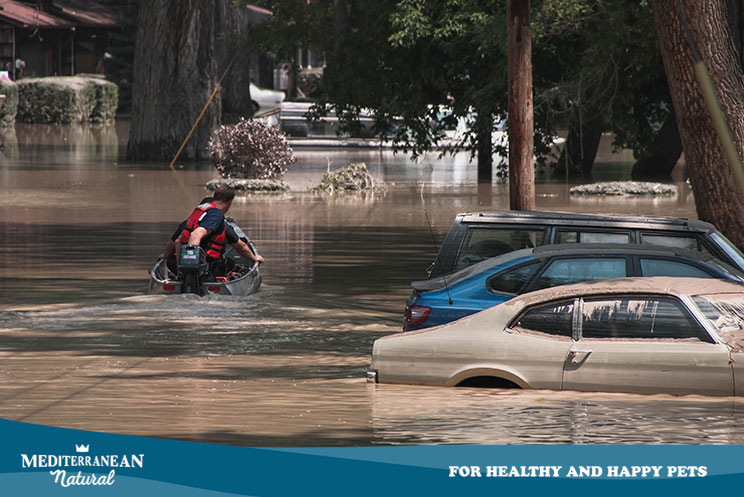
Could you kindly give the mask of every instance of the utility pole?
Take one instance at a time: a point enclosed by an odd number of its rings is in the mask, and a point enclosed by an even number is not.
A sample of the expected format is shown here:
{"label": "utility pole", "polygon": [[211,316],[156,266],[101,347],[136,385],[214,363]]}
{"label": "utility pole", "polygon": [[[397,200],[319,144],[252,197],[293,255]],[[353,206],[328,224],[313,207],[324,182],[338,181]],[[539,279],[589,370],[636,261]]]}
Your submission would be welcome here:
{"label": "utility pole", "polygon": [[531,36],[530,19],[530,0],[507,0],[507,48],[508,70],[508,124],[509,146],[509,176],[510,206],[511,210],[535,210],[534,164],[534,127],[532,85]]}

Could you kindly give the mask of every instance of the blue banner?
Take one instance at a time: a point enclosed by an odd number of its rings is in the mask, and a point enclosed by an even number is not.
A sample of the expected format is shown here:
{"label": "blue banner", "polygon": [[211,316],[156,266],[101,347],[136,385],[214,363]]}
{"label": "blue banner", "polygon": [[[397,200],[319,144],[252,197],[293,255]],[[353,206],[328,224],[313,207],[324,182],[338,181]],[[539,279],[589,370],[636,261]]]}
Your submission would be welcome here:
{"label": "blue banner", "polygon": [[677,496],[737,488],[744,484],[744,446],[655,446],[651,445],[519,446],[419,446],[319,448],[247,448],[109,434],[40,426],[0,419],[0,432],[3,442],[0,454],[0,488],[3,495],[205,496],[350,495],[423,495],[500,494],[507,492],[544,492],[551,495],[595,491],[610,495],[673,493]]}

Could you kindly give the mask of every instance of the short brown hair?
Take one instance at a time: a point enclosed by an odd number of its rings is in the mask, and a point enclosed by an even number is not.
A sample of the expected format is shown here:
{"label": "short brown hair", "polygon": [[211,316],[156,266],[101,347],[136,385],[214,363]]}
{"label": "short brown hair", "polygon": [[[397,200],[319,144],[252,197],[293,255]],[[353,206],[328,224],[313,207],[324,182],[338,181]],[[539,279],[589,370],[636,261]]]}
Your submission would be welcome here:
{"label": "short brown hair", "polygon": [[235,191],[232,187],[225,185],[220,185],[215,191],[212,198],[216,201],[229,202],[233,200],[235,196]]}

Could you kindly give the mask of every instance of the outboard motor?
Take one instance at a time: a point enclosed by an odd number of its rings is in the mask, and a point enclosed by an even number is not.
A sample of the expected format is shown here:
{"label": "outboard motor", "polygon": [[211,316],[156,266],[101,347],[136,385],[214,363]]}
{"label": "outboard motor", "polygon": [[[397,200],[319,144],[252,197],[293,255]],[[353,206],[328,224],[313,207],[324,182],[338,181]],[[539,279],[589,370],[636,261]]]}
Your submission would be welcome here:
{"label": "outboard motor", "polygon": [[181,293],[190,293],[202,295],[202,280],[207,271],[208,267],[205,251],[199,245],[185,245],[181,247],[179,256],[178,267],[180,278],[182,282],[181,289]]}

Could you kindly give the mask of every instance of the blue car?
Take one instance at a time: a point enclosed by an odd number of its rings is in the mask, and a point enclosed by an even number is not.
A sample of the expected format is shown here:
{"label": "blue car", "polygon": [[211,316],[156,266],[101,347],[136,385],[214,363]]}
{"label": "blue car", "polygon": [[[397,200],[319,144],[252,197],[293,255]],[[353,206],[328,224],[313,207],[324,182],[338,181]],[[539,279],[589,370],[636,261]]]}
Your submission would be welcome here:
{"label": "blue car", "polygon": [[406,302],[404,330],[417,330],[450,322],[506,301],[518,295],[540,289],[586,281],[639,276],[661,276],[714,278],[744,282],[744,273],[704,252],[650,245],[603,244],[553,244],[515,251],[477,263],[460,271],[425,280],[412,282],[413,293]]}

